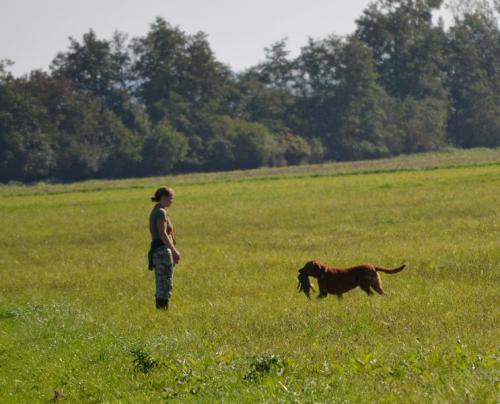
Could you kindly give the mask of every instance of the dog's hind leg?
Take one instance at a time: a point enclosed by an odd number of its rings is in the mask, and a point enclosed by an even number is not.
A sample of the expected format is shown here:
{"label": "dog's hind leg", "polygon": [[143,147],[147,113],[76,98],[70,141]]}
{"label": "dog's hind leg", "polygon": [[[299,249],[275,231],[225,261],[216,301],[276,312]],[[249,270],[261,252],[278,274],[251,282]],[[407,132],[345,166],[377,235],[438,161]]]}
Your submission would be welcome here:
{"label": "dog's hind leg", "polygon": [[360,285],[360,288],[364,291],[369,295],[372,295],[373,293],[370,288],[370,285],[365,284],[361,284],[363,285]]}
{"label": "dog's hind leg", "polygon": [[385,294],[382,288],[382,284],[381,282],[380,275],[379,277],[377,273],[377,278],[375,282],[372,284],[372,288],[378,293],[381,295],[383,295]]}

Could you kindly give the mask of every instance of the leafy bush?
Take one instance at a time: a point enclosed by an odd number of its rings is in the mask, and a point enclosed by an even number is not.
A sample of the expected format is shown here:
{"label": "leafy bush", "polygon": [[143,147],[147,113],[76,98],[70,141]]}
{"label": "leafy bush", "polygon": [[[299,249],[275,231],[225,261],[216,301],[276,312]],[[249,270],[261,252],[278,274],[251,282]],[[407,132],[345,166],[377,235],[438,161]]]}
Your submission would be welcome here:
{"label": "leafy bush", "polygon": [[303,138],[299,136],[289,133],[282,138],[282,140],[284,151],[284,157],[288,163],[294,165],[303,163],[307,161],[311,155],[311,147],[309,143]]}
{"label": "leafy bush", "polygon": [[212,128],[213,138],[208,142],[209,162],[209,168],[222,169],[229,169],[242,168],[242,169],[259,167],[268,163],[272,154],[273,138],[268,129],[262,124],[249,122],[241,119],[236,119],[225,116],[216,120]]}
{"label": "leafy bush", "polygon": [[182,134],[174,130],[167,121],[163,121],[155,127],[150,135],[145,138],[142,153],[142,160],[143,174],[148,175],[163,175],[168,173],[180,162],[184,159],[188,151],[188,142],[186,137]]}

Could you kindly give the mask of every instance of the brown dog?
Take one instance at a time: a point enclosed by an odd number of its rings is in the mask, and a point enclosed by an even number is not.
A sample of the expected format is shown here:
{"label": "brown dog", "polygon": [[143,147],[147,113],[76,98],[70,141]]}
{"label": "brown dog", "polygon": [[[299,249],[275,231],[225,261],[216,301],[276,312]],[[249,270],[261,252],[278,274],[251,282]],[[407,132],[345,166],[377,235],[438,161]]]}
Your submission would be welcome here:
{"label": "brown dog", "polygon": [[310,297],[310,292],[312,286],[309,280],[309,276],[316,278],[318,282],[319,291],[318,298],[326,297],[328,293],[337,295],[340,299],[344,293],[359,286],[363,290],[369,295],[373,294],[371,287],[379,294],[384,294],[378,272],[383,272],[391,274],[402,271],[405,265],[392,269],[381,268],[370,264],[366,264],[344,269],[331,267],[318,261],[309,261],[299,271],[298,279],[300,284],[298,286],[299,292],[303,291],[307,297]]}

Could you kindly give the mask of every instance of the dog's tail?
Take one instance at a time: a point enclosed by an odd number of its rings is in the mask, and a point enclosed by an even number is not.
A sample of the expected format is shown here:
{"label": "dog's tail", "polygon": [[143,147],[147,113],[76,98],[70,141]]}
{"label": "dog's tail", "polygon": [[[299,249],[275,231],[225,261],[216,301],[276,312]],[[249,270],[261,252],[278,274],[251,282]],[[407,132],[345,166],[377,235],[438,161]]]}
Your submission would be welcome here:
{"label": "dog's tail", "polygon": [[404,264],[394,269],[390,269],[379,267],[375,267],[376,271],[379,272],[379,271],[382,272],[392,274],[397,273],[401,271],[405,268],[406,265]]}

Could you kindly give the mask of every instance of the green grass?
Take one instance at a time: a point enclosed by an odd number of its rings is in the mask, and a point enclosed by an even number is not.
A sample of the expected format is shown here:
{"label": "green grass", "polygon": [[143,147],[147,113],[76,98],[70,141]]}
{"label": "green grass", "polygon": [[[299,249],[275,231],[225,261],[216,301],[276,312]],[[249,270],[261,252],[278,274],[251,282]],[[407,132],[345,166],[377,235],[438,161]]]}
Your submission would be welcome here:
{"label": "green grass", "polygon": [[[5,186],[0,188],[0,392],[1,402],[46,402],[54,398],[54,390],[63,391],[63,400],[71,402],[161,402],[165,400],[203,402],[487,402],[499,401],[500,169],[498,149],[403,157],[393,160],[256,171],[114,181],[94,181],[67,185]],[[154,310],[153,276],[146,268],[149,198],[156,187],[165,183],[175,186],[177,199],[170,211],[177,233],[183,262],[175,269],[173,297],[169,313]],[[347,293],[343,299],[308,300],[296,291],[296,272],[304,262],[314,257],[342,267],[368,261],[391,267],[405,261],[409,267],[397,275],[381,274],[387,295],[368,297],[360,289]]]}

